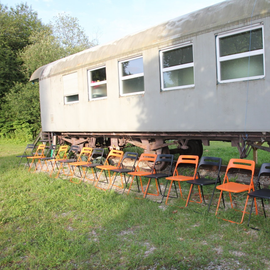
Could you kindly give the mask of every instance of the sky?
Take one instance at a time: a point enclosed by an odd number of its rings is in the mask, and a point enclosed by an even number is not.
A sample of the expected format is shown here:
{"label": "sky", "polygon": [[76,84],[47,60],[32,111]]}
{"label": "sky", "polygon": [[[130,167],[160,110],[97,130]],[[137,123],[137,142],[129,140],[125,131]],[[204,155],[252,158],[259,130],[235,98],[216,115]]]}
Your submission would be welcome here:
{"label": "sky", "polygon": [[9,7],[14,7],[18,4],[25,3],[38,13],[38,17],[45,25],[54,19],[52,18],[60,13],[66,13],[78,19],[80,25],[84,30],[90,41],[97,38],[99,44],[102,45],[121,38],[127,35],[135,33],[175,18],[217,3],[225,0],[76,0],[78,1],[70,0],[0,0],[0,3]]}

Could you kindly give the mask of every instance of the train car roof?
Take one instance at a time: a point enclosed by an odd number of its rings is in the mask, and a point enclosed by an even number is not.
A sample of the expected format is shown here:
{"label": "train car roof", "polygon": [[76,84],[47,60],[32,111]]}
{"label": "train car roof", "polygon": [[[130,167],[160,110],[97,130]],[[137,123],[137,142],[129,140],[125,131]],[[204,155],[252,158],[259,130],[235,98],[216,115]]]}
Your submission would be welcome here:
{"label": "train car roof", "polygon": [[256,19],[269,16],[270,12],[270,0],[228,0],[217,4],[213,5],[197,11],[181,16],[135,34],[129,35],[123,38],[107,44],[97,46],[58,60],[41,67],[36,70],[31,76],[30,81],[39,80],[59,74],[68,73],[83,67],[99,65],[113,58],[119,58],[130,55],[131,56],[141,52],[146,49],[157,46],[167,46],[172,45],[182,40],[188,40],[188,38],[205,32],[214,31],[221,28],[225,29],[230,26],[243,24],[243,22],[250,23]]}

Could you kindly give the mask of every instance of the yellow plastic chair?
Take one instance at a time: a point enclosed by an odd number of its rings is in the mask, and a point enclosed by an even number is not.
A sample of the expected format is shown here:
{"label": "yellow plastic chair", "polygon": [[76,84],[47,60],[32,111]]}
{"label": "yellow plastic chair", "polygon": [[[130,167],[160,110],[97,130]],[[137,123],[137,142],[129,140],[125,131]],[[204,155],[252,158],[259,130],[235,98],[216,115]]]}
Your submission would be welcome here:
{"label": "yellow plastic chair", "polygon": [[[77,184],[81,183],[82,179],[82,178],[81,166],[86,165],[91,163],[91,159],[93,150],[91,147],[83,147],[81,151],[77,161],[75,162],[68,163],[69,170],[70,174],[70,182]],[[72,180],[75,175],[76,168],[78,168],[79,169],[80,177],[79,181],[72,181]],[[82,169],[83,170],[85,171],[85,168]]]}
{"label": "yellow plastic chair", "polygon": [[49,171],[49,164],[51,164],[50,176],[51,178],[53,171],[54,173],[55,165],[57,168],[57,162],[59,161],[67,158],[67,152],[69,148],[69,146],[67,145],[63,145],[65,146],[60,146],[56,155],[55,158],[51,159],[50,158],[47,162],[47,168]]}
{"label": "yellow plastic chair", "polygon": [[[34,155],[32,156],[28,156],[27,158],[27,162],[29,167],[29,171],[30,171],[32,166],[33,166],[34,163],[35,165],[35,171],[37,167],[36,160],[40,160],[40,159],[45,157],[45,153],[44,155],[46,145],[44,144],[40,144],[37,148],[37,149]],[[31,160],[31,162],[29,165],[29,161]]]}
{"label": "yellow plastic chair", "polygon": [[[95,187],[100,188],[98,189],[106,190],[106,188],[102,188],[98,186],[98,184],[102,175],[104,171],[104,173],[106,180],[110,187],[112,183],[112,178],[115,174],[115,172],[112,177],[111,175],[111,170],[115,169],[120,168],[121,163],[124,153],[123,151],[117,150],[111,150],[108,155],[105,161],[104,165],[100,165],[95,167],[100,170],[101,170],[98,177]],[[106,173],[106,172],[108,172],[108,177]]]}

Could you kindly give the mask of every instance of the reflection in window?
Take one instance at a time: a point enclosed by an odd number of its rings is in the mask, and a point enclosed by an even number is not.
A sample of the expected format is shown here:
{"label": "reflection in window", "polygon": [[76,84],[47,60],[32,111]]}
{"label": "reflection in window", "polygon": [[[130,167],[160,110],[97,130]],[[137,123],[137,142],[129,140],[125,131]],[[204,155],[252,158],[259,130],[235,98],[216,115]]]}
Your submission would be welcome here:
{"label": "reflection in window", "polygon": [[89,83],[90,86],[89,93],[90,100],[94,99],[103,98],[107,97],[107,88],[106,73],[106,69],[107,68],[103,67],[98,69],[88,71]]}
{"label": "reflection in window", "polygon": [[136,94],[144,92],[144,74],[143,63],[143,59],[141,56],[140,58],[136,58],[125,61],[119,62],[120,80],[121,81],[120,88],[120,94],[123,95]]}
{"label": "reflection in window", "polygon": [[194,73],[193,69],[194,67],[193,58],[193,54],[192,45],[187,46],[170,49],[165,50],[160,52],[161,70],[161,80],[162,90],[170,90],[194,86]]}
{"label": "reflection in window", "polygon": [[262,78],[264,75],[264,55],[263,32],[263,27],[259,26],[244,31],[240,31],[233,33],[221,35],[217,36],[217,53],[218,75],[218,82],[231,82],[235,81]]}

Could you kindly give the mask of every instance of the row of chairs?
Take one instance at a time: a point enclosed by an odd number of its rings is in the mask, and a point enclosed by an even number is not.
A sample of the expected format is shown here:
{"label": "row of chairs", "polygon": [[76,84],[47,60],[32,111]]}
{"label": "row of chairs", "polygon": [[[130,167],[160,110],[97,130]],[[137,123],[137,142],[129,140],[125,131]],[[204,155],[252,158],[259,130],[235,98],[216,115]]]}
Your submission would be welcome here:
{"label": "row of chairs", "polygon": [[[260,188],[260,179],[262,175],[270,175],[270,163],[263,164],[258,175],[256,187],[254,187],[253,179],[255,168],[255,162],[251,160],[235,159],[230,160],[226,170],[223,182],[221,182],[220,174],[222,159],[215,157],[203,157],[199,160],[199,156],[189,155],[180,155],[174,168],[174,156],[170,154],[151,154],[143,153],[138,159],[138,154],[133,152],[126,152],[115,150],[111,150],[107,156],[105,162],[103,162],[104,149],[84,147],[78,156],[79,146],[71,146],[68,152],[68,146],[60,146],[58,153],[55,152],[56,146],[51,146],[45,155],[45,145],[39,145],[35,153],[31,155],[24,153],[20,158],[26,158],[29,172],[34,165],[35,170],[41,170],[49,171],[50,166],[50,176],[57,170],[56,178],[63,174],[70,177],[70,181],[77,184],[85,180],[92,180],[96,187],[104,190],[110,189],[114,186],[124,190],[129,186],[127,194],[129,194],[135,178],[137,184],[138,192],[142,192],[145,199],[148,195],[157,196],[162,196],[161,203],[166,196],[166,205],[169,198],[176,198],[170,195],[173,187],[177,198],[178,196],[176,184],[178,183],[179,190],[181,198],[184,199],[181,184],[183,181],[191,185],[187,197],[185,207],[191,202],[195,202],[191,200],[193,189],[196,185],[198,189],[199,201],[196,202],[206,204],[203,187],[213,185],[211,197],[208,203],[208,213],[216,190],[220,191],[220,193],[215,214],[217,215],[222,200],[225,209],[224,193],[228,191],[230,200],[231,208],[234,208],[231,193],[237,194],[247,192],[247,196],[240,223],[230,220],[226,220],[231,222],[240,224],[243,222],[249,198],[250,196],[252,200],[248,224],[249,224],[253,207],[255,203],[256,215],[258,212],[256,198],[261,198],[265,218],[266,216],[263,200],[270,199],[270,190]],[[247,179],[248,183],[239,183],[230,180],[229,173],[235,169],[244,171],[249,173]],[[155,181],[156,193],[150,193],[149,189],[153,179]],[[161,179],[167,180],[164,191],[162,191],[160,183]],[[200,173],[203,169],[211,172],[212,177]],[[115,183],[119,175],[122,184],[118,187]],[[77,169],[79,173],[79,180],[73,180]],[[102,175],[105,177],[106,187],[101,186],[102,179]],[[93,178],[87,178],[87,172],[90,168]],[[187,166],[191,167],[188,173],[181,173]],[[146,187],[143,187],[143,177],[148,179]],[[68,173],[65,172],[65,163],[68,168]],[[97,175],[97,168],[99,172]],[[167,192],[168,184],[169,188]]]}

